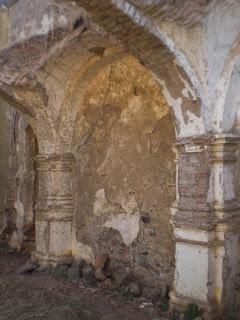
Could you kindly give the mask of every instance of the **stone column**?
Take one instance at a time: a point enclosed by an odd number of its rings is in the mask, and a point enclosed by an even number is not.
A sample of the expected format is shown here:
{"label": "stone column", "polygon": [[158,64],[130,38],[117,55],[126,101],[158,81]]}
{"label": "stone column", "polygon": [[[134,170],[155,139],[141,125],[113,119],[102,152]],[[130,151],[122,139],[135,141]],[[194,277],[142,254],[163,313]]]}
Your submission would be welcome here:
{"label": "stone column", "polygon": [[236,288],[238,273],[239,243],[240,227],[239,201],[236,197],[236,192],[237,152],[240,140],[238,137],[223,135],[214,137],[212,142],[208,147],[209,158],[210,162],[210,182],[209,186],[208,199],[213,215],[213,221],[215,241],[215,247],[211,257],[212,263],[211,276],[209,286],[209,296],[213,299],[217,306],[220,314],[225,314],[225,319],[231,319],[236,313]]}
{"label": "stone column", "polygon": [[174,147],[178,161],[178,198],[172,207],[172,221],[176,243],[176,265],[174,287],[171,297],[173,304],[180,309],[185,308],[188,303],[195,303],[204,309],[210,320],[221,318],[225,314],[224,320],[230,318],[235,312],[235,287],[237,276],[240,216],[238,203],[236,199],[235,190],[236,155],[239,139],[233,137],[218,136],[211,138],[179,143]]}
{"label": "stone column", "polygon": [[36,232],[36,248],[35,257],[43,264],[50,265],[54,265],[60,261],[71,259],[72,251],[72,220],[74,208],[73,185],[73,172],[74,160],[72,155],[68,154],[63,154],[57,155],[38,155],[36,158],[39,177],[39,189],[38,200],[36,208],[36,216],[35,220]]}

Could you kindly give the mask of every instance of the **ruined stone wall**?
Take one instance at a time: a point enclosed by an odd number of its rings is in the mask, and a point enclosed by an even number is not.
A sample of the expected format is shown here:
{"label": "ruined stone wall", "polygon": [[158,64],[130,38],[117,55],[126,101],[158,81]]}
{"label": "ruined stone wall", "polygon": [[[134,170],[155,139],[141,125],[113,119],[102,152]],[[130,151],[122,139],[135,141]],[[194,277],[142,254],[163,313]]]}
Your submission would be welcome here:
{"label": "ruined stone wall", "polygon": [[[219,309],[232,310],[235,286],[237,241],[240,223],[234,190],[235,174],[235,140],[232,135],[239,135],[239,72],[240,68],[239,1],[165,1],[151,0],[57,1],[3,0],[10,5],[1,6],[0,23],[4,35],[0,35],[0,94],[14,103],[17,108],[27,116],[39,139],[40,153],[39,157],[40,189],[37,225],[38,259],[50,264],[67,259],[72,252],[75,258],[83,258],[93,263],[98,256],[107,253],[112,264],[117,264],[122,274],[129,266],[143,283],[165,283],[172,287],[174,263],[176,264],[174,293],[171,297],[174,304],[186,307],[186,302],[203,303],[205,309],[215,311],[215,301],[219,302]],[[24,238],[24,227],[29,220],[32,225],[34,200],[33,165],[26,155],[33,147],[26,149],[27,141],[33,141],[19,118],[15,117],[11,139],[11,187],[7,215],[11,231],[10,244],[17,246]],[[174,238],[170,222],[170,206],[175,197],[175,166],[171,145],[174,140],[173,122],[162,92],[174,115],[179,146],[178,199],[172,211],[172,221],[175,229],[176,257],[174,262]],[[199,138],[207,139],[212,136],[203,150]],[[134,55],[150,72],[143,68],[130,54]],[[71,176],[75,168],[76,163],[76,180]],[[100,36],[96,42],[92,33]],[[124,52],[116,52],[116,46]],[[76,206],[72,196],[76,197]]]}
{"label": "ruined stone wall", "polygon": [[1,194],[1,231],[11,246],[18,249],[25,247],[33,248],[34,236],[34,208],[37,190],[36,189],[36,182],[34,158],[37,146],[34,134],[30,126],[24,121],[23,117],[5,103],[3,108],[1,108],[1,114],[0,118],[1,124],[1,138],[0,142],[1,154],[0,172]]}
{"label": "ruined stone wall", "polygon": [[144,286],[156,285],[156,279],[160,285],[159,279],[170,286],[172,285],[174,265],[174,241],[172,228],[170,224],[170,207],[175,197],[175,170],[174,155],[172,151],[172,144],[175,138],[174,127],[172,118],[158,84],[149,72],[133,57],[128,57],[110,65],[97,75],[95,79],[89,86],[85,95],[81,115],[78,120],[79,124],[76,130],[81,137],[76,143],[78,208],[76,216],[77,234],[77,241],[82,244],[80,253],[88,255],[90,260],[107,253],[113,265],[118,264],[122,271],[125,267],[131,268]]}

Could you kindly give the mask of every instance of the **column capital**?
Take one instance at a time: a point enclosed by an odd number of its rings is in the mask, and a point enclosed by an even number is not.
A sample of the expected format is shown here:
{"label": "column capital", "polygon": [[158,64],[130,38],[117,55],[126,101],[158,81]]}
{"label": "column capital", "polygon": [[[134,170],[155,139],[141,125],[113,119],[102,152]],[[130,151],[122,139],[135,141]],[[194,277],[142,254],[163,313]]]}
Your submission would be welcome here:
{"label": "column capital", "polygon": [[237,153],[238,147],[240,143],[240,136],[228,134],[219,134],[214,136],[213,136],[210,143],[208,144],[207,148],[209,155],[210,163],[220,163],[233,162],[237,161]]}
{"label": "column capital", "polygon": [[236,145],[240,144],[240,135],[227,133],[229,134],[214,134],[202,136],[198,136],[188,137],[177,140],[177,142],[173,144],[173,149],[177,151],[189,153],[198,152],[203,151],[207,149],[206,147],[209,146],[214,145]]}
{"label": "column capital", "polygon": [[196,136],[192,137],[180,139],[172,146],[173,150],[176,154],[179,153],[197,153],[201,152],[206,151],[208,142],[210,141],[211,137],[212,136]]}

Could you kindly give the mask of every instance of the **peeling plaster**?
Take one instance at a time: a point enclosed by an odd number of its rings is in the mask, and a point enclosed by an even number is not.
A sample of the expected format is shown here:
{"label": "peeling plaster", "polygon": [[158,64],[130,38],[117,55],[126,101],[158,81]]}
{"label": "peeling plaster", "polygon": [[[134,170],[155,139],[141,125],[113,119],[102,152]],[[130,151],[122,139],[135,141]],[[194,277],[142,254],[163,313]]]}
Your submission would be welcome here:
{"label": "peeling plaster", "polygon": [[204,98],[203,89],[197,76],[190,63],[184,53],[179,50],[176,46],[175,42],[165,33],[161,30],[159,26],[151,19],[147,16],[146,16],[139,10],[133,5],[128,2],[124,0],[111,0],[113,4],[121,10],[130,17],[131,17],[134,22],[141,26],[145,28],[154,35],[162,41],[171,52],[173,52],[179,63],[183,68],[191,80],[201,99],[203,102]]}
{"label": "peeling plaster", "polygon": [[195,92],[191,86],[190,86],[189,82],[182,77],[180,73],[179,74],[180,78],[184,85],[184,89],[182,89],[182,93],[185,97],[190,99],[192,98],[193,100],[197,100],[197,97]]}
{"label": "peeling plaster", "polygon": [[66,27],[68,23],[68,21],[66,17],[67,16],[61,15],[58,19],[58,21],[60,24],[61,25],[64,27]]}
{"label": "peeling plaster", "polygon": [[[137,237],[139,230],[140,213],[136,211],[138,211],[138,206],[135,197],[134,193],[130,193],[126,196],[119,196],[121,199],[121,206],[125,212],[115,216],[111,215],[108,221],[105,222],[104,227],[111,228],[115,229],[119,231],[125,244],[129,246]],[[100,189],[96,192],[95,196],[94,209],[93,208],[94,215],[99,216],[113,212],[114,207],[110,205],[107,201],[105,194],[105,189]]]}
{"label": "peeling plaster", "polygon": [[223,165],[225,164],[219,164],[215,166],[214,170],[212,170],[210,178],[209,187],[208,198],[208,202],[216,201],[219,203],[224,203],[224,201],[229,201],[233,199],[235,199],[234,180],[234,167]]}
{"label": "peeling plaster", "polygon": [[54,21],[53,16],[50,16],[46,14],[44,14],[44,15],[41,22],[42,28],[41,28],[37,30],[36,29],[36,34],[40,35],[42,34],[46,34],[51,30],[53,29],[53,25]]}
{"label": "peeling plaster", "polygon": [[[46,35],[59,29],[71,30],[74,23],[84,11],[80,8],[77,8],[74,2],[65,3],[64,1],[48,0],[50,1],[24,0],[18,0],[11,8],[10,17],[9,15],[8,21],[10,25],[10,31],[8,36],[9,46],[20,42],[32,37]],[[0,14],[1,19],[2,14]]]}
{"label": "peeling plaster", "polygon": [[107,222],[105,222],[104,226],[108,228],[112,228],[119,231],[126,246],[130,246],[135,239],[137,238],[139,231],[140,213],[138,212],[134,214],[127,214],[123,213],[116,216],[112,216]]}
{"label": "peeling plaster", "polygon": [[[185,137],[197,135],[201,135],[205,133],[205,128],[204,126],[202,117],[198,117],[194,114],[189,111],[188,110],[186,114],[188,118],[188,122],[186,123],[185,123],[182,112],[182,98],[180,98],[180,97],[176,99],[172,97],[167,87],[166,86],[165,81],[161,80],[157,80],[163,88],[163,93],[168,103],[172,108],[176,118],[178,119],[180,128],[179,132],[179,136]],[[188,90],[188,88],[185,89]]]}
{"label": "peeling plaster", "polygon": [[100,189],[96,192],[95,196],[94,209],[93,208],[94,215],[99,216],[106,212],[109,212],[112,208],[108,203],[105,195],[105,191],[104,189]]}

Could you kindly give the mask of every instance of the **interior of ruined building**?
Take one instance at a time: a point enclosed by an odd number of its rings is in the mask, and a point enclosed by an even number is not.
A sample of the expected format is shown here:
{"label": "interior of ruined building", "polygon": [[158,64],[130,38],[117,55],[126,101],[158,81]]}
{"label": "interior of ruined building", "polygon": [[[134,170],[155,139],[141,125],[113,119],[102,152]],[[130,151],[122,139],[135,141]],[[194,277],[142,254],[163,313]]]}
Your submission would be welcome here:
{"label": "interior of ruined building", "polygon": [[[16,251],[27,253],[39,267],[56,268],[64,263],[70,264],[83,262],[98,272],[98,282],[110,279],[114,283],[130,274],[137,283],[143,297],[151,290],[158,289],[162,298],[167,299],[171,310],[183,311],[190,306],[197,306],[201,311],[197,319],[210,320],[240,320],[240,150],[240,2],[236,0],[95,0],[43,0],[0,0],[0,236],[3,242]],[[176,319],[170,313],[163,319]]]}

